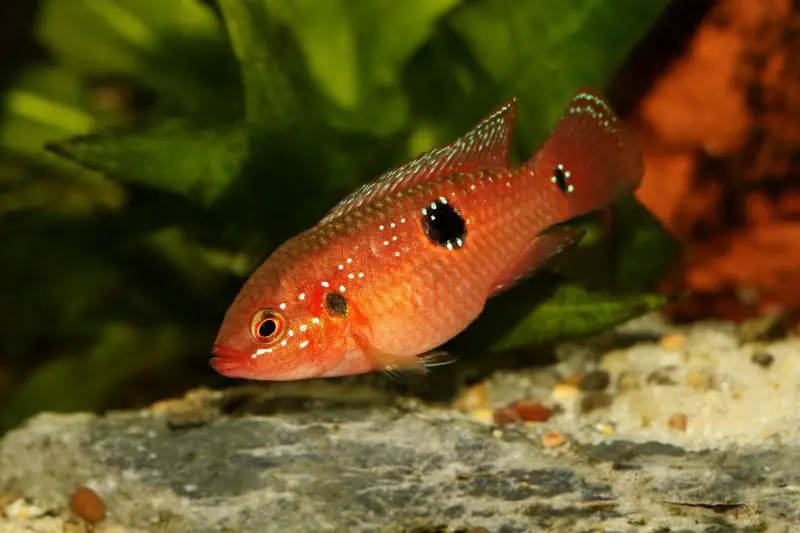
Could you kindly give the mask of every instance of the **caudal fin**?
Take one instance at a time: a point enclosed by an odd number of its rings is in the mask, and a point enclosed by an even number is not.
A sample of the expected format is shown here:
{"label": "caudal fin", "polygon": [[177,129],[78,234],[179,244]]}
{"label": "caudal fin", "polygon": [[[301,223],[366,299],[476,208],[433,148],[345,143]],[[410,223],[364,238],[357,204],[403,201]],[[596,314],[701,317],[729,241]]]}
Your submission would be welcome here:
{"label": "caudal fin", "polygon": [[620,195],[634,191],[640,184],[644,171],[644,165],[640,149],[632,133],[600,94],[590,89],[583,89],[575,95],[570,104],[544,145],[528,163],[534,170],[535,179],[547,179],[565,195],[568,205],[566,218],[572,218],[603,206]]}

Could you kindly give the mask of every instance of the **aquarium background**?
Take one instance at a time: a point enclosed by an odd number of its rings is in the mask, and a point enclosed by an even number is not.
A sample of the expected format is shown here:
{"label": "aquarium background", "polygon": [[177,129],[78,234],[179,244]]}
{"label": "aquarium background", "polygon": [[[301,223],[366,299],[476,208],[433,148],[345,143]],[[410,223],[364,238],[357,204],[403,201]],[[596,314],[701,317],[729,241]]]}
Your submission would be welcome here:
{"label": "aquarium background", "polygon": [[797,16],[777,2],[766,5],[698,0],[536,0],[411,0],[403,3],[380,0],[43,0],[8,0],[0,8],[0,305],[4,327],[0,340],[0,432],[43,410],[68,411],[134,407],[199,386],[229,386],[207,365],[211,345],[224,312],[248,274],[285,239],[312,225],[345,194],[391,167],[458,136],[511,96],[519,98],[514,161],[524,160],[541,144],[576,90],[585,85],[602,89],[634,129],[644,149],[648,171],[641,189],[604,212],[575,221],[590,230],[583,245],[546,272],[491,303],[483,317],[448,346],[470,364],[484,364],[489,354],[515,349],[536,358],[535,346],[597,333],[650,310],[661,309],[680,320],[778,315],[791,321],[800,300],[797,243],[799,231],[797,71],[796,37],[789,29]]}

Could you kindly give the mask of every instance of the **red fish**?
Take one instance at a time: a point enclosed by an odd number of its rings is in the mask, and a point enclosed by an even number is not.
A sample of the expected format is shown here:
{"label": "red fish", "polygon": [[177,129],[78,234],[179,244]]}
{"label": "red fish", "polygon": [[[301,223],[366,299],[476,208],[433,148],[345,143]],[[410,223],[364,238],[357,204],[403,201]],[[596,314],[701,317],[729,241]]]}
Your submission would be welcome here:
{"label": "red fish", "polygon": [[580,240],[582,233],[567,226],[553,226],[603,206],[638,187],[643,174],[643,160],[634,137],[602,97],[589,89],[577,93],[542,148],[518,168],[509,168],[510,141],[515,117],[515,99],[510,100],[453,143],[430,151],[383,174],[341,201],[316,225],[284,243],[251,275],[226,313],[213,348],[212,368],[225,376],[261,380],[292,380],[370,373],[425,373],[428,367],[452,361],[450,355],[432,351],[465,329],[482,312],[486,300],[535,272],[552,257]]}

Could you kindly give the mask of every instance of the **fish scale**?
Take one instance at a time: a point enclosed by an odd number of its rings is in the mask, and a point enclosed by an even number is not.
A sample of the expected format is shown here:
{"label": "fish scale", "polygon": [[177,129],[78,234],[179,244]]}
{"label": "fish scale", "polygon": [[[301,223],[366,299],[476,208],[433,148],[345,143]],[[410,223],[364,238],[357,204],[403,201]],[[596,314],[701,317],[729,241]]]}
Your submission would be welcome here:
{"label": "fish scale", "polygon": [[[444,179],[403,194],[403,199],[394,205],[399,213],[393,218],[385,215],[372,221],[373,230],[366,234],[371,249],[379,251],[372,257],[380,276],[373,276],[355,289],[353,298],[359,300],[363,294],[385,294],[390,298],[364,298],[360,307],[367,316],[387,316],[374,327],[377,349],[405,355],[409,345],[414,351],[431,349],[457,333],[480,313],[490,284],[522,243],[531,240],[538,231],[531,216],[514,218],[511,208],[524,193],[505,186],[506,181],[516,181],[519,187],[525,184],[514,172],[504,171],[487,174],[478,173]],[[382,246],[387,237],[386,226],[398,217],[414,220],[417,224],[401,225],[396,229],[400,243],[425,241],[420,221],[420,198],[428,205],[441,197],[448,198],[467,221],[467,234],[464,247],[456,252],[436,249],[436,255],[416,246],[401,251],[399,257],[394,256],[394,247]],[[415,287],[414,297],[408,298],[401,292],[379,291],[380,287],[404,284]],[[448,273],[444,279],[436,279],[430,273],[434,261],[442,266],[439,271]],[[488,191],[496,201],[495,208],[483,209],[483,197]],[[533,193],[526,197],[532,205],[539,202]],[[409,344],[408,335],[426,339]],[[481,187],[470,192],[471,184]],[[505,244],[498,248],[496,239]],[[499,190],[490,192],[485,189],[494,188]]]}
{"label": "fish scale", "polygon": [[520,166],[509,169],[508,158],[515,111],[514,99],[497,109],[462,137],[386,172],[337,204],[315,226],[284,243],[251,275],[227,311],[213,349],[212,367],[226,376],[252,379],[287,380],[348,375],[377,371],[392,373],[424,373],[427,368],[453,359],[431,351],[461,332],[481,313],[488,298],[510,288],[581,238],[577,231],[557,224],[602,206],[637,187],[643,174],[642,158],[634,138],[599,94],[583,89],[574,98],[542,148]]}

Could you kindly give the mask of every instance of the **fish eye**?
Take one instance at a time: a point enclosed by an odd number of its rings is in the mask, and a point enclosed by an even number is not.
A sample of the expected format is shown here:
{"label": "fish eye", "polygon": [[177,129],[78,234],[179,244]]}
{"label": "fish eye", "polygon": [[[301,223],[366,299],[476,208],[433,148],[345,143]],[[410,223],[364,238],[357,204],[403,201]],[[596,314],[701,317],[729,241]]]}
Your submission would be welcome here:
{"label": "fish eye", "polygon": [[271,318],[268,318],[261,322],[257,332],[259,337],[264,338],[268,338],[272,336],[277,330],[277,324],[275,320]]}
{"label": "fish eye", "polygon": [[269,308],[258,311],[254,315],[251,324],[251,333],[255,340],[262,343],[271,343],[276,341],[282,336],[284,320],[282,316],[278,311]]}

